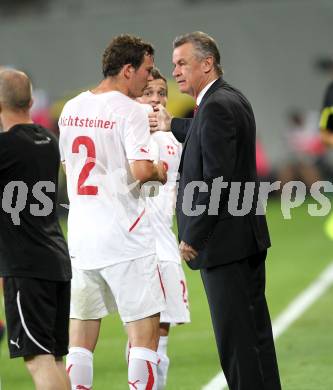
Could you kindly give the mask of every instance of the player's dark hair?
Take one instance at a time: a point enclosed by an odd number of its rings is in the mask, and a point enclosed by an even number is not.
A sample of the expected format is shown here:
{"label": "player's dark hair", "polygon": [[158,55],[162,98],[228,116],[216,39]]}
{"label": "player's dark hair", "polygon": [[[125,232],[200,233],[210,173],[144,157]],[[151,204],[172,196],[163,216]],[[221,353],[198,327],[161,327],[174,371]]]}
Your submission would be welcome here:
{"label": "player's dark hair", "polygon": [[151,76],[152,76],[154,80],[161,79],[166,83],[167,83],[167,79],[162,75],[158,68],[154,67],[156,68],[153,68],[151,72]]}
{"label": "player's dark hair", "polygon": [[140,67],[144,60],[144,56],[147,55],[154,56],[154,49],[151,44],[144,41],[140,38],[132,35],[124,35],[120,35],[112,39],[112,40],[105,50],[103,55],[102,66],[103,74],[105,78],[109,76],[114,76],[118,75],[123,66],[127,64],[132,65],[136,70]]}

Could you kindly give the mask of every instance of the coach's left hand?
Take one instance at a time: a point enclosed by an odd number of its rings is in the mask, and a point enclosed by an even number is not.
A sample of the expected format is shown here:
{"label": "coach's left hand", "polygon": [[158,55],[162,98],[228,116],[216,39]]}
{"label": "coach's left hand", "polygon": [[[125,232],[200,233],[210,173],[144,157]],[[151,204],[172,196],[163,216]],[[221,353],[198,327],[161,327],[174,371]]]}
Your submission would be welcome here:
{"label": "coach's left hand", "polygon": [[189,261],[194,259],[198,254],[196,250],[194,248],[187,244],[183,241],[182,240],[179,246],[180,252],[182,257],[185,261]]}

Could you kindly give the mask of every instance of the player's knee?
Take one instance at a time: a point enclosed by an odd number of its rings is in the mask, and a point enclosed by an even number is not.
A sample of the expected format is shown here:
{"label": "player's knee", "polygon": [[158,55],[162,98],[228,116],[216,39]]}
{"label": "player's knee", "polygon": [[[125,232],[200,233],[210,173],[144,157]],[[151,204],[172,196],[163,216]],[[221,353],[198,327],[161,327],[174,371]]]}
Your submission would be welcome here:
{"label": "player's knee", "polygon": [[157,332],[153,329],[148,329],[144,332],[140,333],[132,334],[129,340],[132,347],[142,347],[150,349],[156,351],[158,346],[159,338],[159,334],[158,330]]}
{"label": "player's knee", "polygon": [[73,320],[72,318],[70,328],[70,347],[77,347],[85,349],[93,353],[96,345],[99,333],[100,324],[100,320],[87,320],[89,321]]}
{"label": "player's knee", "polygon": [[25,364],[28,370],[32,376],[36,375],[36,373],[42,369],[45,365],[44,359],[40,359],[40,357],[38,356],[29,356],[24,358]]}
{"label": "player's knee", "polygon": [[154,317],[152,316],[139,321],[134,322],[127,325],[128,334],[129,336],[129,341],[132,347],[142,347],[150,349],[156,351],[158,346],[159,338],[159,317]]}

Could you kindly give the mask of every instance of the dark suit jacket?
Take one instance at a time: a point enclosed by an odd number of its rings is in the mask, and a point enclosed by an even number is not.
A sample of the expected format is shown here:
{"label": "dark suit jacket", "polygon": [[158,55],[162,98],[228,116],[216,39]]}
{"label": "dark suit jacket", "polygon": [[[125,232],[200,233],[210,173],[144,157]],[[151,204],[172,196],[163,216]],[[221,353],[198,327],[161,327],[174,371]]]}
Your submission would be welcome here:
{"label": "dark suit jacket", "polygon": [[[204,96],[193,119],[172,118],[171,129],[178,141],[184,143],[182,156],[179,169],[180,175],[176,209],[179,235],[179,239],[194,247],[199,253],[198,257],[190,262],[189,266],[194,269],[203,268],[234,262],[267,249],[270,245],[270,241],[265,216],[256,214],[258,185],[256,173],[255,145],[256,131],[254,115],[250,104],[241,92],[229,85],[221,78],[213,83]],[[254,188],[254,196],[247,213],[248,202],[243,202],[245,182],[252,182],[248,188]],[[199,215],[188,215],[190,211],[205,206],[205,211]],[[239,211],[244,205],[244,216],[234,216],[239,198]],[[239,197],[237,184],[233,184],[231,192],[230,182],[240,182]],[[222,182],[223,178],[225,188],[215,185]],[[195,181],[199,183],[188,184]]]}

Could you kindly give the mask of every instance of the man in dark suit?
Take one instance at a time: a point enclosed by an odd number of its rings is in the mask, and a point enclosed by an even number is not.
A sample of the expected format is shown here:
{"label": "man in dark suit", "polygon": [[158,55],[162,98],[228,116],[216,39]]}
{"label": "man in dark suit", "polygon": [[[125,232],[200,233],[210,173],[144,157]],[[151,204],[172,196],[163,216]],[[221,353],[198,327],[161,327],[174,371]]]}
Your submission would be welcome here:
{"label": "man in dark suit", "polygon": [[255,121],[251,106],[242,93],[225,82],[222,78],[223,72],[220,63],[220,55],[215,41],[205,33],[195,32],[174,39],[173,74],[181,92],[191,95],[196,101],[196,108],[193,119],[170,118],[163,108],[149,118],[152,129],[171,130],[178,140],[184,144],[179,171],[180,177],[176,209],[181,253],[191,269],[200,269],[210,309],[221,365],[231,390],[281,390],[270,317],[265,296],[265,260],[270,241],[265,216],[257,205],[258,189],[255,159],[255,144],[256,132]]}

